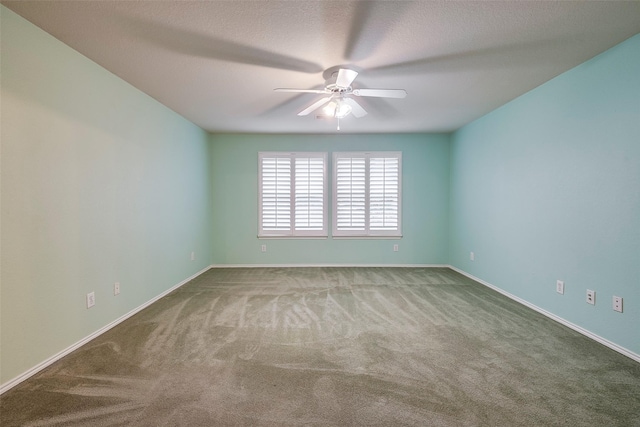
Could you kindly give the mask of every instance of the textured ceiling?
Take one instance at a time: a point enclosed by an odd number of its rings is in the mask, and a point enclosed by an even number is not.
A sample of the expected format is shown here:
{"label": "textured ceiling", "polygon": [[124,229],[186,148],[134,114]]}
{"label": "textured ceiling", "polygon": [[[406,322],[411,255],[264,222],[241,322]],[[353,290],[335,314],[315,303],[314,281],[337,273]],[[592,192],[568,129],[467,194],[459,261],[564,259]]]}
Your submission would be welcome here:
{"label": "textured ceiling", "polygon": [[331,70],[343,65],[359,72],[353,88],[404,88],[408,94],[405,99],[357,98],[370,114],[360,119],[350,116],[341,121],[341,132],[373,133],[382,132],[437,132],[454,130],[628,38],[640,32],[640,1],[510,1],[506,2],[478,1],[296,1],[1,1],[7,7],[201,127],[211,132],[336,133],[336,121],[295,115],[318,99],[320,95],[273,92],[278,87],[320,89]]}

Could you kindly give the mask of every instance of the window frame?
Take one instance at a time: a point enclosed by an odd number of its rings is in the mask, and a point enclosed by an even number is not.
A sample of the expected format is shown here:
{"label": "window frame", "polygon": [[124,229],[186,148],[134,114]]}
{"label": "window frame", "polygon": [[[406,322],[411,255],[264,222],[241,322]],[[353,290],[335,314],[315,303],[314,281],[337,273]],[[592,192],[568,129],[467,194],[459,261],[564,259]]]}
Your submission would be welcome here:
{"label": "window frame", "polygon": [[[350,151],[348,152],[332,152],[332,159],[332,237],[339,239],[356,239],[385,238],[396,239],[402,237],[402,151]],[[371,230],[370,226],[371,204],[370,198],[371,190],[371,185],[370,162],[371,158],[396,158],[398,161],[398,181],[397,192],[398,196],[397,215],[397,228],[394,230]],[[364,230],[338,230],[338,193],[337,189],[338,173],[338,158],[365,158],[365,199]]]}
{"label": "window frame", "polygon": [[[317,238],[326,239],[328,236],[328,218],[329,214],[328,197],[328,152],[314,152],[266,151],[264,152],[258,152],[258,238]],[[290,181],[290,228],[287,230],[263,230],[263,158],[276,158],[289,158],[291,162]],[[319,158],[322,157],[322,174],[323,172],[322,183],[323,188],[322,195],[322,230],[305,230],[296,229],[296,207],[295,203],[296,197],[296,159],[304,159]]]}

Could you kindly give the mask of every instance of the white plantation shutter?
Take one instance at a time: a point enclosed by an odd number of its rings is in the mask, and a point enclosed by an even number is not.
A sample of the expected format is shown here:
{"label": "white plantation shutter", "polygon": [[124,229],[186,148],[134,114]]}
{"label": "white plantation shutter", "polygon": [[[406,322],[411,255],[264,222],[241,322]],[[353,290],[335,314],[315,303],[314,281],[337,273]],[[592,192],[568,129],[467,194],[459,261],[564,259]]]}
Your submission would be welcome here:
{"label": "white plantation shutter", "polygon": [[288,231],[291,227],[291,159],[286,157],[264,157],[261,159],[262,199],[261,205],[262,209],[261,216],[262,230],[267,231]]}
{"label": "white plantation shutter", "polygon": [[369,173],[370,179],[369,184],[370,192],[369,201],[370,207],[369,214],[371,230],[397,230],[399,219],[399,158],[393,157],[371,157]]}
{"label": "white plantation shutter", "polygon": [[333,235],[338,237],[342,236],[359,237],[393,236],[398,237],[402,235],[401,228],[401,152],[358,152],[356,153],[334,153],[333,157],[334,171],[334,180]]}
{"label": "white plantation shutter", "polygon": [[258,236],[265,237],[327,236],[326,169],[327,153],[306,153],[260,152],[259,157],[259,227]]}
{"label": "white plantation shutter", "polygon": [[345,157],[343,158],[337,158],[334,162],[334,166],[336,173],[335,196],[336,200],[334,208],[336,212],[336,217],[334,221],[336,229],[342,231],[364,231],[366,227],[365,218],[366,192],[365,157]]}
{"label": "white plantation shutter", "polygon": [[324,157],[304,157],[295,159],[295,226],[295,230],[323,230],[324,226],[325,196],[324,197],[325,187],[325,162]]}

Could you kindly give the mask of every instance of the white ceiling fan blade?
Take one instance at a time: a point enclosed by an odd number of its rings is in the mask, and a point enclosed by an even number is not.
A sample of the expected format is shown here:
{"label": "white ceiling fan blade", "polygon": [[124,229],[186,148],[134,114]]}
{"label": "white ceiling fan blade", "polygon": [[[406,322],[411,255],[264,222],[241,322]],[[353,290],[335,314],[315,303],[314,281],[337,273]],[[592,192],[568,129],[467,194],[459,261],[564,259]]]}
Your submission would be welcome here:
{"label": "white ceiling fan blade", "polygon": [[318,94],[329,93],[326,89],[318,90],[314,90],[310,89],[308,90],[304,89],[284,88],[277,88],[273,91],[280,92],[284,92],[305,93],[311,93]]}
{"label": "white ceiling fan blade", "polygon": [[401,89],[356,89],[351,92],[357,96],[373,97],[396,98],[405,98],[407,94],[405,90]]}
{"label": "white ceiling fan blade", "polygon": [[341,69],[338,71],[338,75],[336,79],[336,86],[344,88],[348,88],[358,75],[357,71],[346,69]]}
{"label": "white ceiling fan blade", "polygon": [[368,114],[367,113],[365,109],[361,106],[355,100],[351,98],[343,98],[345,99],[341,100],[351,107],[351,113],[357,118],[363,117]]}
{"label": "white ceiling fan blade", "polygon": [[325,97],[316,102],[309,107],[302,111],[298,113],[298,116],[303,116],[307,115],[318,108],[330,101],[333,97]]}

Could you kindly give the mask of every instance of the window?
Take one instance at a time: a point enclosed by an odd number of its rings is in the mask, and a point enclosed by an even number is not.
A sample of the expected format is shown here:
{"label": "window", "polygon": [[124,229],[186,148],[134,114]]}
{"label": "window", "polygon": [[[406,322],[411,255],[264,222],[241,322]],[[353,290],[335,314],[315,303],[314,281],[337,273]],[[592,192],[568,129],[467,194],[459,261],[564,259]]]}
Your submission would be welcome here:
{"label": "window", "polygon": [[401,237],[401,152],[355,152],[351,153],[333,153],[333,236],[340,237],[367,237],[388,236]]}
{"label": "window", "polygon": [[293,152],[259,152],[259,237],[290,237],[321,236],[326,237],[328,233],[327,220],[327,180],[326,175],[327,153]]}

